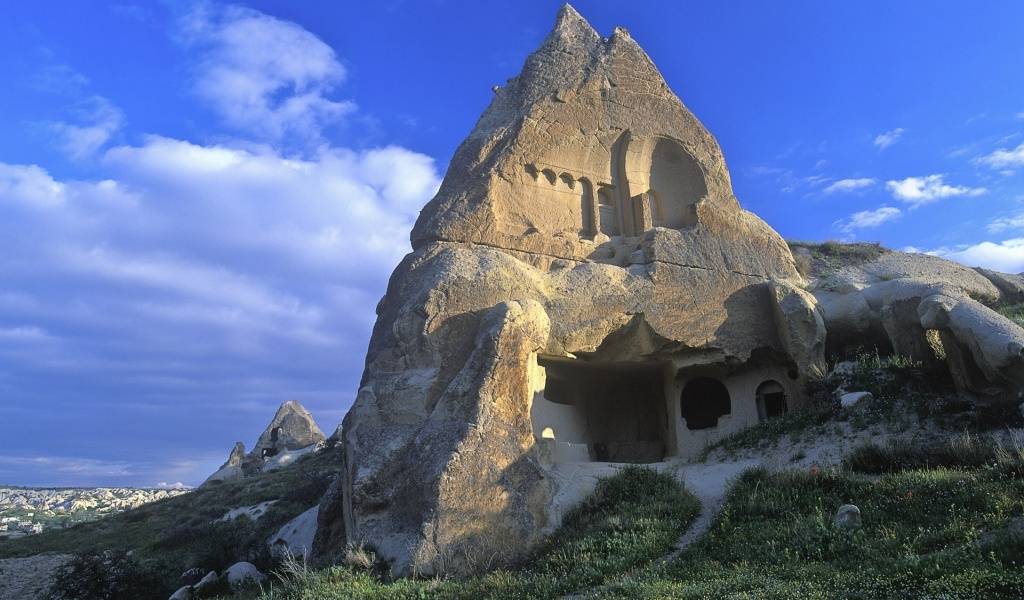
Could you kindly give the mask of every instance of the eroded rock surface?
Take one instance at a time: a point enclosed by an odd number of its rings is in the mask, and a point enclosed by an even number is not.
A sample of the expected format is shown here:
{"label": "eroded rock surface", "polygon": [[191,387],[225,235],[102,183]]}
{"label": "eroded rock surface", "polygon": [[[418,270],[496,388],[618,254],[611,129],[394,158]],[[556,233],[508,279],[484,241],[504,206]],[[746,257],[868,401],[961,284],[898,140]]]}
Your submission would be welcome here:
{"label": "eroded rock surface", "polygon": [[463,573],[516,560],[554,528],[565,503],[579,498],[571,466],[597,462],[648,463],[696,454],[709,442],[802,403],[805,379],[824,370],[825,329],[813,296],[804,292],[788,246],[766,223],[738,206],[718,143],[671,91],[648,57],[622,28],[603,39],[568,5],[542,46],[528,58],[521,74],[501,89],[455,156],[437,196],[425,207],[412,233],[413,250],[395,270],[380,306],[357,399],[343,423],[344,473],[321,503],[315,551],[336,552],[346,540],[373,544],[397,574]]}
{"label": "eroded rock surface", "polygon": [[835,272],[814,277],[810,283],[825,323],[830,351],[855,343],[875,347],[928,364],[946,365],[960,393],[979,404],[1019,404],[1024,386],[1024,330],[989,307],[997,304],[1020,302],[1023,277],[981,269],[973,269],[935,256],[889,251],[875,260],[846,266]]}

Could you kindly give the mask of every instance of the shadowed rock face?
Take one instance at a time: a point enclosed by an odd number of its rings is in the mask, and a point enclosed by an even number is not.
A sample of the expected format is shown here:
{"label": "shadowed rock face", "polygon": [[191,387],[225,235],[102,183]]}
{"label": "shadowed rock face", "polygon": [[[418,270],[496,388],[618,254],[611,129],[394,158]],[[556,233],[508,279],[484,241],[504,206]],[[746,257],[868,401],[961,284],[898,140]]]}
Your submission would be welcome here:
{"label": "shadowed rock face", "polygon": [[767,224],[738,206],[718,144],[670,90],[648,57],[623,29],[603,39],[567,4],[546,40],[494,99],[456,154],[437,196],[424,208],[412,234],[413,250],[396,269],[380,305],[358,397],[343,423],[344,473],[321,504],[316,547],[326,554],[349,540],[372,543],[392,563],[395,574],[461,573],[518,559],[556,526],[566,504],[584,493],[565,473],[595,462],[649,462],[695,454],[708,442],[801,403],[804,378],[823,366],[824,326],[811,296],[803,291],[788,246]]}

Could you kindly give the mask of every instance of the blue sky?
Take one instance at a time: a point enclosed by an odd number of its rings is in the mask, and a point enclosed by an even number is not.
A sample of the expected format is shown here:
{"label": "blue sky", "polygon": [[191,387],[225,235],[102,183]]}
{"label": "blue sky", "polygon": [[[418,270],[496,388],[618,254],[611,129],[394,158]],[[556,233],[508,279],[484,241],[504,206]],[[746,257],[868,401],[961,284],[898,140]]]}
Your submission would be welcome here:
{"label": "blue sky", "polygon": [[[490,101],[491,87],[513,76],[551,28],[559,1],[203,2],[37,1],[7,3],[0,30],[0,237],[0,420],[0,485],[149,485],[178,482],[197,484],[222,463],[236,440],[251,446],[282,401],[300,399],[328,434],[339,424],[356,391],[376,305],[393,268],[409,249],[408,230],[438,185],[452,154]],[[717,138],[723,149],[738,199],[787,238],[878,241],[1009,272],[1024,271],[1024,64],[1019,36],[1024,4],[1017,2],[631,2],[583,0],[574,6],[603,36],[625,26],[658,65],[670,86]]]}

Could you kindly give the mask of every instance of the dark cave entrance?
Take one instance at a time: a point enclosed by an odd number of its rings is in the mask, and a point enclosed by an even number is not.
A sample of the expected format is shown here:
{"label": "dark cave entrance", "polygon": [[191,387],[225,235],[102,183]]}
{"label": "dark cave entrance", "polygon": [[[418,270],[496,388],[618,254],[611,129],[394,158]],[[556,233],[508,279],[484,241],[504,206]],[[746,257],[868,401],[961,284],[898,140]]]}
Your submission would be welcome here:
{"label": "dark cave entrance", "polygon": [[640,363],[590,363],[569,359],[539,358],[538,362],[546,371],[546,381],[542,399],[535,400],[533,413],[534,427],[541,435],[564,445],[586,445],[588,460],[600,462],[649,463],[661,461],[666,456],[665,429],[667,410],[664,392],[664,370],[662,364]]}
{"label": "dark cave entrance", "polygon": [[731,414],[731,400],[727,389],[721,381],[708,377],[697,377],[687,382],[682,391],[680,396],[681,416],[685,419],[687,428],[691,430],[699,430],[712,428],[717,426],[719,417]]}

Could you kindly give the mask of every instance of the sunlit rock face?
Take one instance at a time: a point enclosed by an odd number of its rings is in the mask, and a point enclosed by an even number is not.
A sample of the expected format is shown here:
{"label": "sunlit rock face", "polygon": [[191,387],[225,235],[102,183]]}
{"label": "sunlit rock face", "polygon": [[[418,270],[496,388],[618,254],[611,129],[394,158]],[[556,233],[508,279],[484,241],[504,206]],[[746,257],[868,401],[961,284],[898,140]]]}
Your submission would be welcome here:
{"label": "sunlit rock face", "polygon": [[671,91],[643,50],[620,28],[604,39],[567,5],[541,47],[528,58],[521,74],[499,89],[474,130],[457,151],[437,196],[424,208],[412,234],[413,250],[396,269],[380,305],[358,397],[343,424],[344,474],[322,502],[316,546],[322,554],[351,540],[373,544],[392,563],[394,574],[464,573],[518,559],[555,527],[565,508],[585,490],[572,474],[605,463],[652,463],[696,454],[706,443],[801,404],[804,379],[823,368],[824,326],[813,297],[804,292],[788,246],[766,223],[738,206],[718,143]]}

